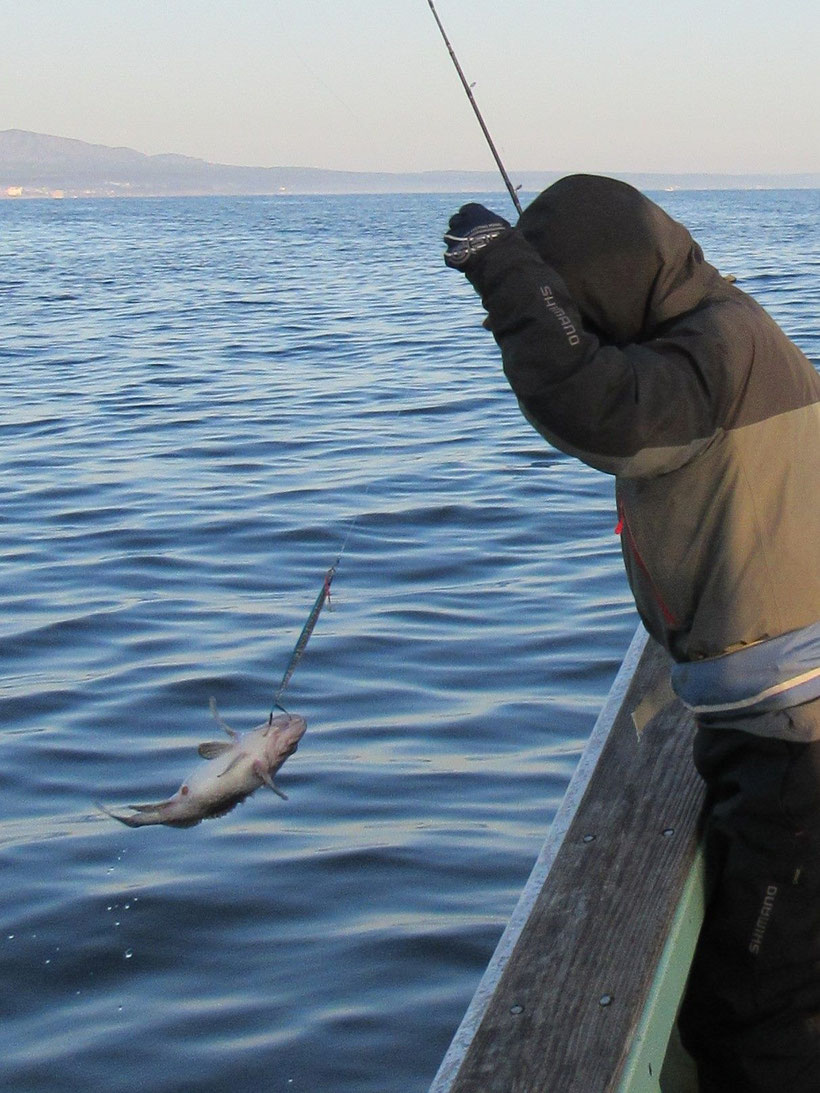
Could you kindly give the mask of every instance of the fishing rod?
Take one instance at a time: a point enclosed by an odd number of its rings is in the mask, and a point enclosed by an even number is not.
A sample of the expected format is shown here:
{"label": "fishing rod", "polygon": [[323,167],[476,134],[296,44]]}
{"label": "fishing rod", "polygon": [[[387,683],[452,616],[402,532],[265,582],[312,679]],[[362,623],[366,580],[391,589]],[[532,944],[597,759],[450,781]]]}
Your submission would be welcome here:
{"label": "fishing rod", "polygon": [[516,190],[511,181],[493,141],[473,94],[472,89],[466,78],[434,5],[433,0],[428,0],[429,6],[471,105],[515,207],[519,215],[523,212]]}

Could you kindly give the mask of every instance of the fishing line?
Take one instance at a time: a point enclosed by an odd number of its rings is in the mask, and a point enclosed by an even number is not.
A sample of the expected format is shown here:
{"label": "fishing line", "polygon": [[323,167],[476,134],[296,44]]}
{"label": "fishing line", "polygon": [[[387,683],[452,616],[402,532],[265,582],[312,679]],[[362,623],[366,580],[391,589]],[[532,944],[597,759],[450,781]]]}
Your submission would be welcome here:
{"label": "fishing line", "polygon": [[[281,698],[290,681],[295,670],[305,651],[308,642],[318,620],[325,603],[330,603],[330,592],[331,584],[354,529],[359,519],[360,513],[356,513],[349,522],[336,558],[324,575],[323,584],[297,640],[282,678],[275,693],[269,721],[273,719],[273,709],[285,709],[281,704]],[[367,485],[362,496],[362,503],[367,497],[373,485],[372,479]],[[381,450],[385,449],[388,443],[386,440]]]}
{"label": "fishing line", "polygon": [[[304,652],[325,604],[329,603],[331,584],[354,527],[358,519],[358,514],[350,523],[335,561],[325,573],[323,583],[295,645],[287,666],[274,696],[274,708],[282,708],[281,699]],[[434,5],[433,0],[428,0],[428,4],[479,124],[519,216],[523,211],[517,193],[505,168],[467,80]],[[372,481],[365,491],[365,497],[370,489]],[[273,719],[273,709],[269,717]]]}
{"label": "fishing line", "polygon": [[428,0],[428,4],[460,79],[467,96],[500,172],[515,207],[520,216],[523,210],[516,191],[505,168],[474,97],[471,87],[466,78],[437,12],[432,0]]}

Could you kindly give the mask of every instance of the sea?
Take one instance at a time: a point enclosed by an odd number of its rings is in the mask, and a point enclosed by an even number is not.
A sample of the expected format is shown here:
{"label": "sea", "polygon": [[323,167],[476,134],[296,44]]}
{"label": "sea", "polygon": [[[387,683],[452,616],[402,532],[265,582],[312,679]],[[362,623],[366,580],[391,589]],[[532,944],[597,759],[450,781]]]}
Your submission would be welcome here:
{"label": "sea", "polygon": [[[620,563],[612,480],[551,449],[522,419],[471,286],[441,261],[445,223],[467,194],[0,202],[0,1090],[16,1093],[259,1093],[422,1093],[428,1088],[539,851],[637,622]],[[653,193],[701,242],[710,260],[765,306],[816,364],[820,361],[820,190]],[[167,798],[198,763],[197,744],[222,735],[208,709],[213,696],[225,721],[242,732],[265,721],[303,625],[334,563],[331,597],[279,702],[307,719],[308,731],[277,777],[286,802],[264,787],[229,814],[189,829],[126,828],[102,811]],[[506,194],[470,195],[505,213]]]}

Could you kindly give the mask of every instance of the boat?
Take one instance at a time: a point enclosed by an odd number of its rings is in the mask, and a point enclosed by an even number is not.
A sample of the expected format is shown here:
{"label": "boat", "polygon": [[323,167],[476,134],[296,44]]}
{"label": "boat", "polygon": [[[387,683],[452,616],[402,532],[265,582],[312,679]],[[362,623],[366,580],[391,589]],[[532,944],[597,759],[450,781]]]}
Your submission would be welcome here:
{"label": "boat", "polygon": [[429,1091],[436,1093],[697,1093],[694,1064],[679,1042],[676,1020],[703,916],[704,888],[699,822],[704,789],[691,760],[694,720],[678,700],[654,700],[668,685],[669,655],[638,627],[526,885]]}

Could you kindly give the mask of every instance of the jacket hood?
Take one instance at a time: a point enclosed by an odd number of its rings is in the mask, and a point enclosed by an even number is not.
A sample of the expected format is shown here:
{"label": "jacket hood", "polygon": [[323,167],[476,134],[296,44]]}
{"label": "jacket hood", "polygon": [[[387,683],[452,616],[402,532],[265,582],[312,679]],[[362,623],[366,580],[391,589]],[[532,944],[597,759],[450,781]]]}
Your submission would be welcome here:
{"label": "jacket hood", "polygon": [[541,193],[522,213],[517,227],[543,258],[561,276],[586,321],[604,340],[622,345],[651,338],[659,326],[697,307],[707,295],[719,293],[723,281],[716,269],[705,262],[701,249],[685,228],[631,185],[601,176],[575,175],[563,178]]}

